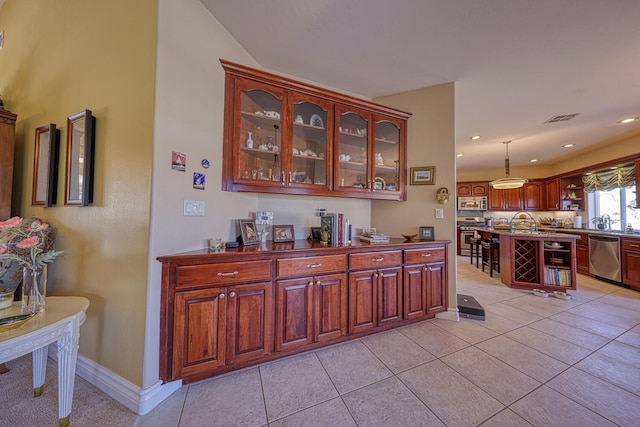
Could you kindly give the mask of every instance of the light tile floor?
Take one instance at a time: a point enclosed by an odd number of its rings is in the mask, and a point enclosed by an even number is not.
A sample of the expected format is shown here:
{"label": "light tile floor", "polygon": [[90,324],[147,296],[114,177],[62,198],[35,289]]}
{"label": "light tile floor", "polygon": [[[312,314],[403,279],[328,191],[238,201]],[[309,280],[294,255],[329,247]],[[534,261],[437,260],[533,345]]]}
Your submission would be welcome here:
{"label": "light tile floor", "polygon": [[[640,426],[640,293],[578,275],[578,290],[570,291],[571,301],[538,297],[526,291],[510,289],[469,263],[467,257],[458,257],[458,293],[474,296],[486,309],[486,321],[462,319],[458,322],[434,319],[280,360],[184,386],[147,415],[134,418],[131,425],[141,426],[380,426]],[[83,407],[83,396],[76,395],[73,408]]]}

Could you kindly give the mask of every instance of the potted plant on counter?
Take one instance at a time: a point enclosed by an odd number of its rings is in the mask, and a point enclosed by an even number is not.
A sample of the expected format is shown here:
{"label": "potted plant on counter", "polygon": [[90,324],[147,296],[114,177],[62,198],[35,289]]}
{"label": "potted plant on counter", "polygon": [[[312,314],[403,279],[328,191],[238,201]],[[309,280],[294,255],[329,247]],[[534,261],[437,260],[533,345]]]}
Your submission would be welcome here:
{"label": "potted plant on counter", "polygon": [[596,228],[600,230],[604,230],[605,228],[605,219],[604,215],[600,215],[602,216],[597,216],[592,219],[592,223],[596,226]]}

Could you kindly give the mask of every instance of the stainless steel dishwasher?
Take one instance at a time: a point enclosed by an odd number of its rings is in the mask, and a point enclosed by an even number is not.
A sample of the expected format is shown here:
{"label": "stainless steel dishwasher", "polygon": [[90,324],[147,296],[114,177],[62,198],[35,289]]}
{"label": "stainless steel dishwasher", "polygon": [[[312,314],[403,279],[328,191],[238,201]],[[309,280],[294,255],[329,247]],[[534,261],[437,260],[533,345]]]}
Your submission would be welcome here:
{"label": "stainless steel dishwasher", "polygon": [[594,234],[589,234],[589,259],[590,273],[598,277],[621,283],[620,238],[615,236],[606,236]]}

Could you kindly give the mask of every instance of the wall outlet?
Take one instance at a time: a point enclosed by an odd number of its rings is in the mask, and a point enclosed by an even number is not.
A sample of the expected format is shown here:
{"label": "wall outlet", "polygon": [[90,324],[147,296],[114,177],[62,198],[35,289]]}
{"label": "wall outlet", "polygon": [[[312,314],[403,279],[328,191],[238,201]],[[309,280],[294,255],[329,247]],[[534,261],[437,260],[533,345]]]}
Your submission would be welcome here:
{"label": "wall outlet", "polygon": [[204,216],[205,210],[205,202],[196,200],[183,200],[183,216]]}
{"label": "wall outlet", "polygon": [[444,212],[443,208],[436,208],[435,211],[435,218],[438,219],[443,219],[444,217]]}

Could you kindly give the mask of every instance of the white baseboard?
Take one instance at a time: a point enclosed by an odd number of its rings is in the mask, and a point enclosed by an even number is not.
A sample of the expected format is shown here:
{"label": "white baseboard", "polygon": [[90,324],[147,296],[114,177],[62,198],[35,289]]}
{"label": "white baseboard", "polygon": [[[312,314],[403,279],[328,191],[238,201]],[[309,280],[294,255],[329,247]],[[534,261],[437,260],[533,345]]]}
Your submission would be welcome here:
{"label": "white baseboard", "polygon": [[459,321],[460,320],[459,316],[459,312],[458,309],[449,308],[448,310],[444,312],[438,313],[435,315],[436,318],[455,321]]}
{"label": "white baseboard", "polygon": [[[176,381],[163,384],[160,380],[150,387],[144,390],[127,380],[89,359],[79,354],[76,367],[76,374],[100,390],[132,411],[140,415],[145,415],[182,386],[182,381]],[[57,362],[57,344],[54,343],[49,345],[48,356]]]}

